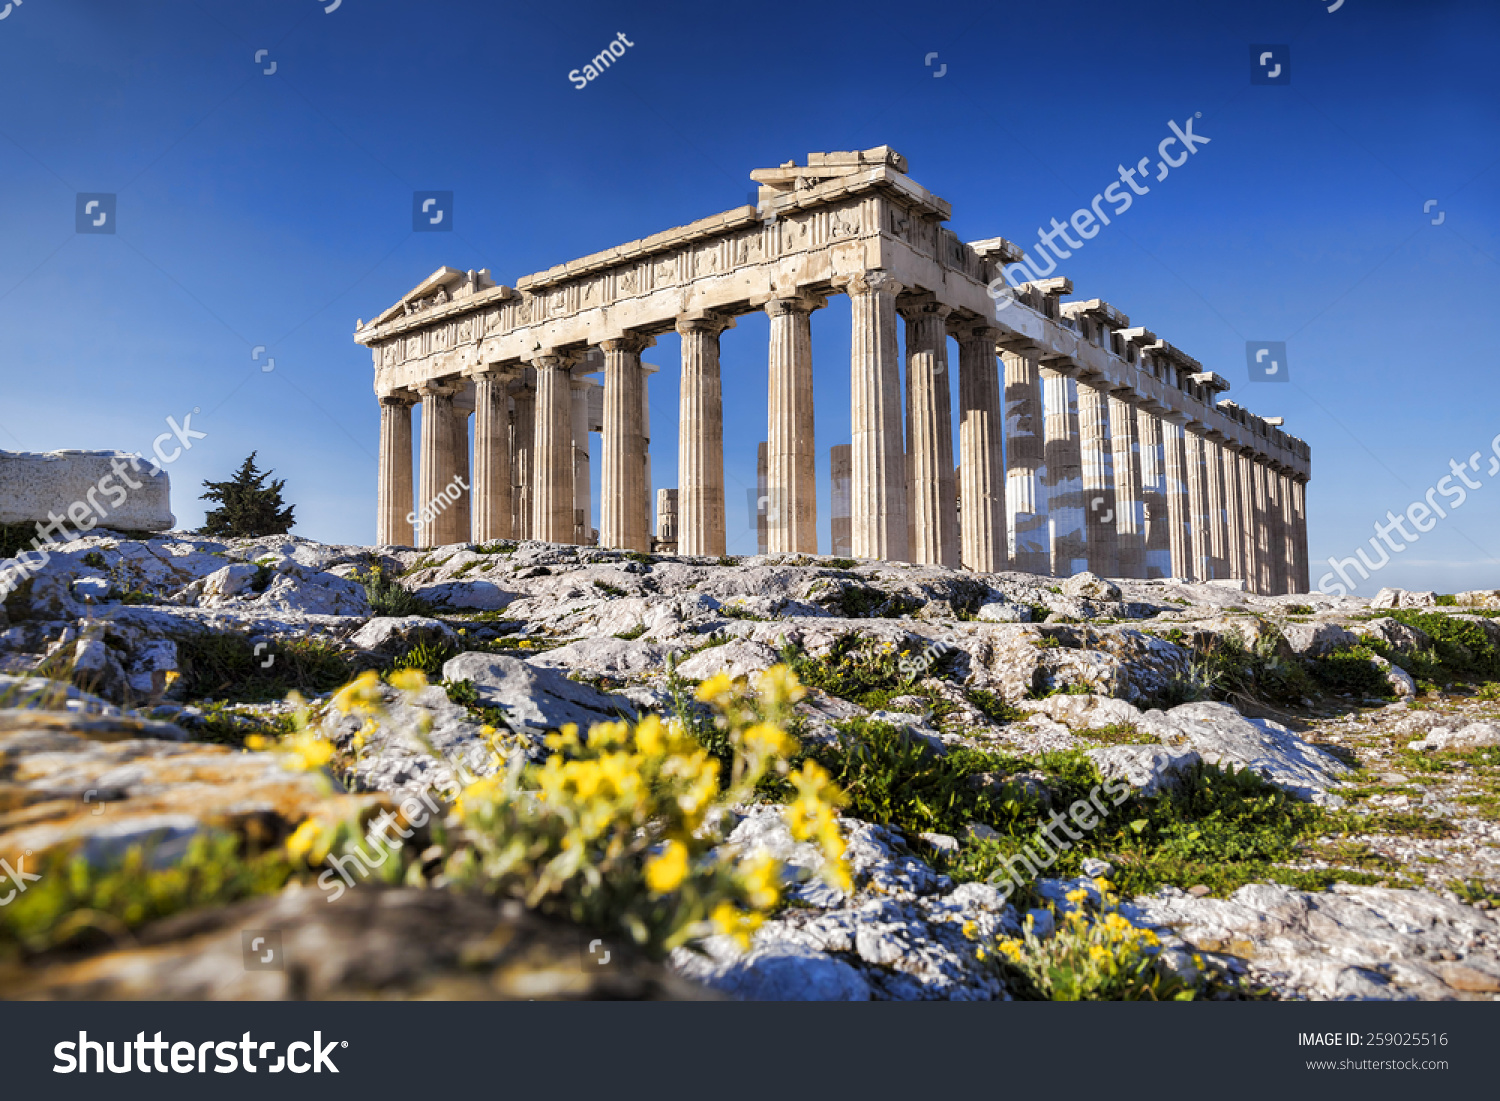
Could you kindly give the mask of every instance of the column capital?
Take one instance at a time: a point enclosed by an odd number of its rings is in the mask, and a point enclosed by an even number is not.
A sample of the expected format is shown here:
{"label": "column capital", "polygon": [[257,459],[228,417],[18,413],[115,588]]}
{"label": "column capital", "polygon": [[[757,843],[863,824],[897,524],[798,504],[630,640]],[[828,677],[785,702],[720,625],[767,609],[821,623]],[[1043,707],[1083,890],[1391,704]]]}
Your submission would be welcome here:
{"label": "column capital", "polygon": [[598,342],[598,347],[606,353],[621,352],[638,354],[646,349],[655,345],[656,341],[654,337],[644,334],[627,332],[617,337],[612,337]]}
{"label": "column capital", "polygon": [[541,347],[532,352],[529,358],[530,365],[539,371],[568,370],[582,358],[574,354],[566,354],[555,348]]}
{"label": "column capital", "polygon": [[515,375],[517,371],[523,368],[522,364],[511,362],[495,362],[478,364],[463,370],[464,377],[477,381],[482,379],[487,380],[507,380]]}
{"label": "column capital", "polygon": [[409,391],[396,390],[378,395],[379,405],[395,407],[410,407],[416,404],[419,399],[417,395]]}
{"label": "column capital", "polygon": [[961,342],[972,341],[982,341],[988,344],[996,345],[1004,332],[985,319],[968,316],[955,316],[949,318],[947,327],[949,334]]}
{"label": "column capital", "polygon": [[728,329],[735,327],[736,321],[732,316],[709,310],[699,310],[682,313],[678,315],[675,322],[675,329],[679,334],[696,333],[706,333],[717,335]]}
{"label": "column capital", "polygon": [[460,387],[447,383],[442,380],[434,379],[421,381],[414,388],[421,398],[451,396],[457,392]]}
{"label": "column capital", "polygon": [[943,321],[953,312],[953,308],[938,301],[932,293],[923,291],[905,294],[897,298],[896,307],[899,315],[909,323],[933,317]]}
{"label": "column capital", "polygon": [[826,306],[827,302],[826,298],[819,296],[798,294],[789,296],[772,295],[768,296],[758,296],[751,300],[752,305],[761,305],[769,317],[787,316],[793,314],[809,314],[815,310]]}
{"label": "column capital", "polygon": [[832,281],[833,285],[851,296],[860,296],[876,294],[884,294],[894,297],[906,289],[905,285],[896,280],[892,274],[879,268],[849,275],[835,276]]}

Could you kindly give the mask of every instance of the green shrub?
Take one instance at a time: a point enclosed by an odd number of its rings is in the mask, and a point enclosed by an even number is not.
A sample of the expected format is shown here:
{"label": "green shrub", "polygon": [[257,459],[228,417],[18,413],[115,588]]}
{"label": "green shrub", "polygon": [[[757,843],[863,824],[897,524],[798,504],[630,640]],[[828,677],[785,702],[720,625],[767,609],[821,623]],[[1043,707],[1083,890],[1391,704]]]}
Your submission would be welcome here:
{"label": "green shrub", "polygon": [[[182,688],[188,699],[220,699],[238,702],[259,702],[282,699],[291,689],[316,693],[326,692],[346,682],[352,673],[346,656],[330,643],[316,637],[279,641],[257,655],[254,644],[245,636],[217,633],[183,636],[177,640],[178,664],[182,677]],[[270,657],[271,665],[262,664]]]}
{"label": "green shrub", "polygon": [[1028,713],[1009,703],[997,694],[981,689],[967,689],[965,694],[970,703],[982,713],[992,722],[998,724],[1005,724],[1024,720]]}
{"label": "green shrub", "polygon": [[416,595],[396,578],[388,575],[381,566],[375,566],[365,574],[354,572],[354,579],[362,583],[374,615],[388,617],[420,616],[432,615],[433,609],[430,604]]}
{"label": "green shrub", "polygon": [[434,679],[440,678],[444,664],[462,651],[447,643],[422,641],[410,647],[394,660],[391,667],[392,671],[404,669],[417,669]]}
{"label": "green shrub", "polygon": [[1441,667],[1436,671],[1444,680],[1483,681],[1500,678],[1500,652],[1480,623],[1434,612],[1424,612],[1412,609],[1396,609],[1388,613],[1391,618],[1421,630],[1433,639],[1434,649]]}
{"label": "green shrub", "polygon": [[1383,671],[1372,662],[1375,653],[1366,646],[1344,646],[1327,655],[1310,659],[1308,665],[1313,677],[1330,691],[1348,693],[1361,698],[1369,697],[1386,698],[1394,696],[1394,690],[1387,680]]}

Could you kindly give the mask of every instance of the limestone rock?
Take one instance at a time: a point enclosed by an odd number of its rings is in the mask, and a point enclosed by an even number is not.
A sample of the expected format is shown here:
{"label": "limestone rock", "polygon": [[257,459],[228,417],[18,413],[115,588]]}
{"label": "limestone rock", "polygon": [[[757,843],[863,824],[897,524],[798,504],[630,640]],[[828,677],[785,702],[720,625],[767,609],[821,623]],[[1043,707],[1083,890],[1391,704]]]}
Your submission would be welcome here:
{"label": "limestone rock", "polygon": [[1061,583],[1060,587],[1064,596],[1094,601],[1119,602],[1122,598],[1122,591],[1117,584],[1101,578],[1090,572],[1085,571],[1074,575]]}
{"label": "limestone rock", "polygon": [[1303,800],[1328,801],[1328,792],[1352,771],[1335,757],[1303,741],[1285,727],[1270,720],[1244,717],[1228,704],[1210,702],[1185,704],[1164,712],[1155,710],[1146,712],[1139,726],[1167,746],[1197,750],[1205,763],[1248,769]]}
{"label": "limestone rock", "polygon": [[1335,623],[1289,623],[1282,629],[1282,633],[1293,652],[1300,657],[1321,657],[1342,648],[1354,645],[1358,640],[1354,634]]}
{"label": "limestone rock", "polygon": [[503,655],[469,652],[450,659],[443,667],[443,678],[449,681],[468,680],[473,682],[484,705],[503,708],[513,730],[549,731],[574,722],[585,732],[591,724],[635,715],[635,709],[627,700],[570,680],[557,670]]}
{"label": "limestone rock", "polygon": [[1056,695],[1038,701],[1024,700],[1018,706],[1035,714],[1041,714],[1075,729],[1094,729],[1114,725],[1139,723],[1143,712],[1127,701],[1107,696],[1090,694],[1086,695]]}
{"label": "limestone rock", "polygon": [[[79,960],[43,966],[7,981],[7,997],[23,999],[235,1001],[334,1000],[384,998],[459,1000],[701,1000],[715,995],[642,958],[627,945],[607,940],[608,963],[590,969],[587,946],[598,935],[512,907],[456,893],[363,884],[334,898],[310,887],[221,908],[180,914],[145,927],[136,934],[137,945]],[[255,971],[246,967],[243,930],[277,930],[283,966]]]}
{"label": "limestone rock", "polygon": [[374,617],[350,637],[350,643],[362,649],[389,654],[396,654],[422,643],[457,646],[460,640],[455,630],[439,620],[422,616]]}
{"label": "limestone rock", "polygon": [[741,955],[725,946],[720,959],[681,948],[673,952],[671,962],[677,974],[739,1000],[758,1001],[868,1001],[871,997],[870,984],[856,969],[841,960],[800,944],[777,942]]}
{"label": "limestone rock", "polygon": [[1414,698],[1417,694],[1417,686],[1413,677],[1403,669],[1376,653],[1370,660],[1381,671],[1394,694],[1400,698]]}
{"label": "limestone rock", "polygon": [[1362,638],[1368,638],[1406,654],[1432,649],[1433,641],[1424,631],[1389,617],[1383,617],[1362,623],[1350,624],[1349,631]]}
{"label": "limestone rock", "polygon": [[1203,759],[1196,750],[1176,751],[1159,746],[1143,745],[1125,745],[1090,748],[1086,751],[1104,781],[1122,780],[1142,796],[1154,796],[1169,790],[1180,790],[1184,780]]}
{"label": "limestone rock", "polygon": [[738,639],[721,646],[714,646],[690,657],[676,668],[681,677],[693,680],[704,680],[722,671],[727,672],[733,677],[751,678],[779,662],[778,654],[769,646],[749,640]]}
{"label": "limestone rock", "polygon": [[5,487],[0,499],[0,524],[47,522],[50,514],[67,516],[73,505],[82,502],[88,511],[80,510],[81,519],[68,525],[73,528],[82,521],[116,530],[167,531],[177,522],[170,509],[170,480],[165,468],[152,473],[152,465],[125,451],[60,450],[41,453],[0,451],[0,486]]}
{"label": "limestone rock", "polygon": [[1500,725],[1493,722],[1476,722],[1455,730],[1444,727],[1438,727],[1431,730],[1424,739],[1411,742],[1409,748],[1413,750],[1465,750],[1500,745]]}

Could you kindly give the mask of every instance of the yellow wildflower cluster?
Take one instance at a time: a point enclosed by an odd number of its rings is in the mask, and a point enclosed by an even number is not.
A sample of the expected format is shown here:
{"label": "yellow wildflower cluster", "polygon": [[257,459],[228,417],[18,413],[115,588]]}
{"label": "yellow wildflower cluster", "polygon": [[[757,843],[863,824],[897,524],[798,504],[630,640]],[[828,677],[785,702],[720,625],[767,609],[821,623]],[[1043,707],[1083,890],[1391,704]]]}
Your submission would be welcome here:
{"label": "yellow wildflower cluster", "polygon": [[787,763],[798,747],[784,728],[804,690],[790,670],[779,666],[760,675],[754,690],[722,674],[702,683],[696,695],[711,705],[733,751],[729,777],[723,776],[721,762],[678,721],[649,715],[638,722],[600,723],[583,735],[572,725],[548,737],[549,758],[540,768],[515,759],[508,769],[467,787],[456,806],[465,832],[445,870],[449,881],[505,894],[596,927],[618,929],[651,951],[664,951],[712,932],[733,936],[745,945],[781,897],[782,867],[768,857],[732,859],[712,851],[722,840],[721,811],[754,797],[756,785],[769,774],[787,775],[799,794],[787,813],[794,836],[821,844],[830,880],[847,889],[851,886],[834,810],[840,797],[825,771],[810,762],[794,774]]}
{"label": "yellow wildflower cluster", "polygon": [[1108,880],[1094,879],[1097,895],[1079,886],[1064,896],[1071,905],[1049,936],[1039,936],[1033,916],[1026,917],[1021,937],[1003,937],[977,947],[976,956],[995,967],[1018,996],[1064,1001],[1083,1000],[1184,1000],[1193,998],[1196,989],[1159,964],[1160,940],[1153,931],[1136,926],[1118,912],[1118,901]]}

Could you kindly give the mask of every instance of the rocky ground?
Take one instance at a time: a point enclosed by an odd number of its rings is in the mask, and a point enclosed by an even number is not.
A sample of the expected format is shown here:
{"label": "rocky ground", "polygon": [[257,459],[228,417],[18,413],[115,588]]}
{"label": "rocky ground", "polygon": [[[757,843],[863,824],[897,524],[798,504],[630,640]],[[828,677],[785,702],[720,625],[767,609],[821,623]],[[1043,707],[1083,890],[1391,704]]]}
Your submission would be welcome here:
{"label": "rocky ground", "polygon": [[[1500,651],[1500,593],[1260,597],[1223,584],[1045,578],[800,556],[699,559],[528,543],[418,551],[329,546],[289,537],[219,542],[181,534],[141,540],[101,533],[60,547],[34,576],[0,561],[0,855],[0,993],[34,997],[510,997],[1001,998],[1023,993],[978,947],[1019,933],[1028,915],[1043,933],[1101,873],[1118,884],[1125,919],[1160,936],[1164,965],[1213,980],[1209,997],[1340,998],[1500,998]],[[656,965],[621,948],[606,969],[589,957],[590,936],[546,919],[409,884],[361,885],[330,906],[307,886],[248,864],[229,900],[205,852],[228,839],[246,851],[275,851],[306,819],[368,815],[435,787],[458,764],[482,776],[517,752],[541,761],[548,729],[683,708],[684,689],[723,670],[746,676],[788,661],[809,687],[794,731],[852,796],[841,821],[855,886],[848,894],[815,877],[819,851],[792,838],[774,807],[741,805],[728,845],[775,854],[799,873],[786,903],[745,949],[719,936]],[[292,688],[316,702],[361,669],[425,668],[434,684],[414,695],[383,687],[388,716],[373,727],[330,711],[319,722],[338,752],[322,771],[295,771],[282,754],[245,750],[246,737],[285,734]],[[1136,818],[1110,818],[1008,892],[995,875],[1051,814],[1103,782]],[[140,855],[184,879],[123,903],[114,870]],[[275,928],[286,938],[286,969],[258,972],[241,959],[240,933]]]}

